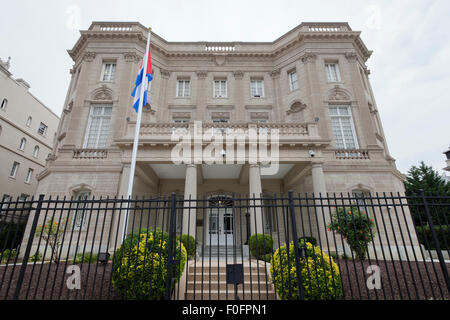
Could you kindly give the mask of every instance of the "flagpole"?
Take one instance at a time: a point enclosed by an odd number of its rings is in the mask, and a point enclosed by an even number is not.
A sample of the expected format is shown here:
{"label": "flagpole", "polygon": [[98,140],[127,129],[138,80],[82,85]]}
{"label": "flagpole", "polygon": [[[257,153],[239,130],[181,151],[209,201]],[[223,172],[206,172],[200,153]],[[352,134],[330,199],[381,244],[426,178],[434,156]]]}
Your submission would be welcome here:
{"label": "flagpole", "polygon": [[[133,147],[131,164],[128,183],[128,187],[126,196],[127,202],[125,217],[122,229],[122,239],[121,244],[124,240],[128,223],[128,215],[134,180],[134,177],[136,162],[138,145],[140,129],[142,114],[144,94],[147,89],[147,66],[149,50],[150,46],[151,28],[148,28],[148,32],[146,48],[145,54],[143,62],[143,69],[142,90],[140,90],[140,94],[138,107],[138,111],[136,123]],[[147,97],[148,102],[150,105],[150,95],[148,92]],[[148,88],[151,89],[151,81]]]}

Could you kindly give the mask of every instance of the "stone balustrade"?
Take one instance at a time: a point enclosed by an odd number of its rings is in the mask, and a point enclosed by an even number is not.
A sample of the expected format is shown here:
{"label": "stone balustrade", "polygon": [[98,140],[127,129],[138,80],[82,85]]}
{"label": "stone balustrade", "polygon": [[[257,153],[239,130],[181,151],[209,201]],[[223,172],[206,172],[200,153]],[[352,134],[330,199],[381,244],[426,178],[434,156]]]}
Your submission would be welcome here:
{"label": "stone balustrade", "polygon": [[[293,141],[296,139],[304,140],[310,138],[319,138],[317,132],[317,123],[202,123],[201,130],[203,134],[223,135],[232,134],[248,136],[251,129],[257,134],[270,134],[273,130],[277,130],[281,141],[286,140]],[[170,141],[173,134],[177,134],[181,135],[188,134],[190,131],[193,136],[194,123],[142,123],[140,131],[140,139],[144,139],[157,140],[162,142],[163,140]],[[135,123],[129,123],[127,134],[127,138],[133,138],[135,127]],[[197,128],[197,134],[201,131]]]}
{"label": "stone balustrade", "polygon": [[107,158],[108,150],[106,149],[97,149],[84,148],[80,149],[73,149],[73,159],[103,159]]}
{"label": "stone balustrade", "polygon": [[336,159],[343,160],[368,160],[370,159],[369,152],[368,150],[360,149],[336,149],[335,151],[334,149]]}

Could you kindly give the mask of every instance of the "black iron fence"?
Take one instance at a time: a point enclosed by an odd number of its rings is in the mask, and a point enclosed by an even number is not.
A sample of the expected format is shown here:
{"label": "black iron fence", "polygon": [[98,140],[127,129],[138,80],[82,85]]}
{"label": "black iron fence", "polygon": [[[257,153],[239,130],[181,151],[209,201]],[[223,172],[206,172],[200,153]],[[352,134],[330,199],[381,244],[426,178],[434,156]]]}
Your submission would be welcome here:
{"label": "black iron fence", "polygon": [[[259,196],[219,195],[188,200],[175,195],[129,199],[105,198],[74,199],[41,197],[27,201],[1,202],[1,215],[9,218],[0,220],[0,299],[179,299],[183,300],[250,299],[383,299],[387,300],[424,299],[450,299],[449,269],[450,238],[449,227],[450,197],[437,195],[363,194],[330,194],[322,195],[289,193],[287,195],[263,194]],[[22,221],[27,216],[26,228],[12,228],[12,224]]]}

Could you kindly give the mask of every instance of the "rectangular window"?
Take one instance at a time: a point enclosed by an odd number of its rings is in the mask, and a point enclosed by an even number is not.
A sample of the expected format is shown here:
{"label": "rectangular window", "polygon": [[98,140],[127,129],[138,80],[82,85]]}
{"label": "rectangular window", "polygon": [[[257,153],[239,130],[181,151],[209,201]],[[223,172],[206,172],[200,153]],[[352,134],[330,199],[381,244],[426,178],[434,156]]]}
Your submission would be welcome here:
{"label": "rectangular window", "polygon": [[177,97],[189,97],[190,95],[190,80],[178,80],[177,83]]}
{"label": "rectangular window", "polygon": [[263,80],[251,80],[250,87],[251,85],[251,97],[263,97],[264,95],[264,84]]}
{"label": "rectangular window", "polygon": [[92,104],[91,107],[88,123],[87,131],[85,139],[84,148],[91,148],[95,149],[100,148],[105,148],[107,144],[109,133],[112,110],[112,104]]}
{"label": "rectangular window", "polygon": [[[11,205],[7,203],[11,201],[12,201],[12,197],[10,195],[4,194],[2,198],[3,206],[2,204],[2,209],[6,209]],[[6,216],[7,214],[5,211],[4,215]]]}
{"label": "rectangular window", "polygon": [[266,235],[277,231],[277,223],[276,225],[277,220],[276,213],[277,215],[276,206],[276,200],[273,199],[269,197],[265,197],[264,200],[264,223]]}
{"label": "rectangular window", "polygon": [[351,113],[349,106],[337,106],[329,108],[331,120],[333,134],[335,142],[336,148],[341,149],[358,149],[357,141]]}
{"label": "rectangular window", "polygon": [[176,123],[187,123],[191,120],[188,118],[173,118],[173,122]]}
{"label": "rectangular window", "polygon": [[30,183],[31,181],[31,180],[33,173],[34,170],[31,168],[29,168],[27,174],[25,181],[26,183]]}
{"label": "rectangular window", "polygon": [[74,212],[73,224],[75,230],[81,230],[84,225],[86,218],[86,212],[88,207],[87,203],[84,202],[84,200],[88,200],[90,196],[90,191],[81,191],[77,193],[76,192],[75,199],[77,200]]}
{"label": "rectangular window", "polygon": [[326,63],[325,65],[326,69],[327,79],[328,82],[340,82],[340,77],[338,65],[337,63]]}
{"label": "rectangular window", "polygon": [[113,81],[114,79],[116,64],[114,63],[104,63],[103,66],[102,74],[101,79],[103,81]]}
{"label": "rectangular window", "polygon": [[298,89],[298,79],[296,71],[293,71],[289,73],[289,78],[290,90],[292,91]]}
{"label": "rectangular window", "polygon": [[18,162],[14,162],[12,168],[10,172],[10,177],[11,177],[15,178],[19,168],[20,164]]}
{"label": "rectangular window", "polygon": [[227,81],[225,80],[214,80],[214,97],[227,97]]}
{"label": "rectangular window", "polygon": [[47,126],[43,123],[41,122],[38,129],[38,133],[42,135],[43,136],[45,136],[47,131]]}
{"label": "rectangular window", "polygon": [[212,119],[213,123],[228,123],[229,121],[229,119],[221,118],[214,118],[216,119]]}

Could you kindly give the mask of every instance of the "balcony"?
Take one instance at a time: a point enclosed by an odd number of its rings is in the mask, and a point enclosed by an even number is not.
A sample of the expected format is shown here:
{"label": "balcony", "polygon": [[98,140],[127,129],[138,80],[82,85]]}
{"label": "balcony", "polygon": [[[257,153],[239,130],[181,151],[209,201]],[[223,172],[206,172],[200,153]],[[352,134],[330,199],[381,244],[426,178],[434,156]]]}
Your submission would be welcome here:
{"label": "balcony", "polygon": [[106,159],[108,154],[108,150],[106,149],[89,149],[83,148],[81,149],[73,149],[73,159],[86,159],[90,160],[95,159]]}
{"label": "balcony", "polygon": [[[278,130],[279,138],[279,143],[293,144],[297,143],[302,144],[312,142],[317,142],[321,138],[318,136],[317,123],[222,123],[202,123],[198,126],[192,123],[142,123],[140,130],[140,141],[143,143],[159,143],[166,144],[173,143],[176,136],[180,137],[190,134],[192,138],[194,135],[194,130],[197,130],[196,134],[221,136],[225,139],[226,135],[233,135],[241,137],[245,137],[246,142],[249,140],[249,134],[253,134],[260,135],[267,134],[269,139],[274,130]],[[125,143],[128,141],[132,142],[135,130],[135,122],[129,122],[127,130],[127,134],[120,142]]]}
{"label": "balcony", "polygon": [[336,149],[334,151],[336,159],[341,160],[370,160],[369,152],[368,150],[360,149]]}

